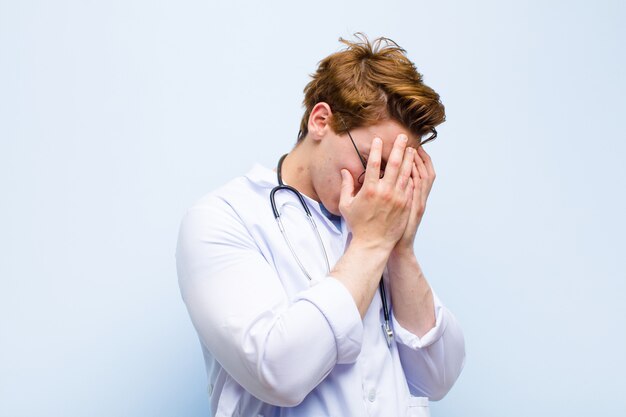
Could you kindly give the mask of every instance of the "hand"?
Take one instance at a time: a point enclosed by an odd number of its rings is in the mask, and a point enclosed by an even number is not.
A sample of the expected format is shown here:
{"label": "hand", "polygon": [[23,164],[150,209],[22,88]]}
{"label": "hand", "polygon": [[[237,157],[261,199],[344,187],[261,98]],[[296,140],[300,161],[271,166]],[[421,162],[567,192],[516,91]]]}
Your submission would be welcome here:
{"label": "hand", "polygon": [[406,229],[394,248],[393,252],[397,253],[409,251],[412,255],[414,241],[417,231],[419,225],[425,212],[426,202],[436,176],[431,158],[421,146],[414,155],[414,163],[412,168],[411,179],[414,185],[412,203]]}
{"label": "hand", "polygon": [[380,178],[382,142],[379,138],[375,138],[372,144],[366,170],[363,186],[355,195],[354,180],[351,174],[346,170],[342,170],[342,184],[339,205],[339,210],[348,223],[353,235],[352,241],[358,241],[370,246],[391,250],[406,231],[414,195],[415,181],[411,180],[412,171],[414,170],[415,152],[414,148],[407,148],[407,136],[399,135],[394,144],[386,166],[384,177]]}

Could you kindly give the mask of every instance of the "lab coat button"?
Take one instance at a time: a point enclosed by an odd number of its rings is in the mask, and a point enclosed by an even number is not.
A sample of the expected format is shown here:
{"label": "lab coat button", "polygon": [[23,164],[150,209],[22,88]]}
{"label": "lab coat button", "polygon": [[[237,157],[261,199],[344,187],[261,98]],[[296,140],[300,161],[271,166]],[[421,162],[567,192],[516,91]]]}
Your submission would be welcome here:
{"label": "lab coat button", "polygon": [[376,398],[376,390],[372,388],[369,392],[368,395],[368,399],[370,402],[374,402]]}

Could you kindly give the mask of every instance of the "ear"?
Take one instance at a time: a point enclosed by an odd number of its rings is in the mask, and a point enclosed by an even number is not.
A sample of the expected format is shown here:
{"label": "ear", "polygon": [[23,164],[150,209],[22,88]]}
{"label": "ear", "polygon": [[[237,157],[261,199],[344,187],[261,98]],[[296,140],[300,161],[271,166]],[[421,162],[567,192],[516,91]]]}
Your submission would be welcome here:
{"label": "ear", "polygon": [[332,116],[332,111],[329,105],[324,102],[320,102],[315,105],[311,111],[308,122],[308,133],[311,138],[315,140],[319,140],[330,131],[333,131],[329,124]]}

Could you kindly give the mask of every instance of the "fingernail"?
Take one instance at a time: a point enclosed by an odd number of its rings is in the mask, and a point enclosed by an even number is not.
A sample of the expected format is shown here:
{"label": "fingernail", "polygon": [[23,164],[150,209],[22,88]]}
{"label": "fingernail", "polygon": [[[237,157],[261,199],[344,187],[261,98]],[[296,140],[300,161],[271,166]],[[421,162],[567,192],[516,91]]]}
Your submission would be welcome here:
{"label": "fingernail", "polygon": [[376,137],[375,139],[374,137],[374,144],[378,145],[382,143],[382,140],[380,138]]}
{"label": "fingernail", "polygon": [[406,135],[402,134],[401,136],[400,134],[400,138],[403,142],[407,142],[408,141],[408,137]]}

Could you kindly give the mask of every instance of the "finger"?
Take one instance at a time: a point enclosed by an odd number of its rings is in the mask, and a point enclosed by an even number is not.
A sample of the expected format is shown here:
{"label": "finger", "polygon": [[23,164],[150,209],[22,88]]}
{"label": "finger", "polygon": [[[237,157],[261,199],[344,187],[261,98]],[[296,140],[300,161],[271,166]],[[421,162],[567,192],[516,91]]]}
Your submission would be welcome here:
{"label": "finger", "polygon": [[415,158],[415,163],[419,172],[420,177],[426,180],[429,176],[429,174],[424,162],[419,154],[420,153],[416,153]]}
{"label": "finger", "polygon": [[405,190],[405,195],[407,202],[405,207],[412,208],[414,201],[416,197],[416,188],[417,188],[412,180],[411,179],[408,181],[408,185]]}
{"label": "finger", "polygon": [[[397,188],[404,190],[409,182],[412,171],[412,168],[415,164],[414,160],[415,150],[411,147],[407,147],[404,152],[404,156],[396,184]],[[387,173],[384,174],[387,175]]]}
{"label": "finger", "polygon": [[418,149],[418,153],[423,161],[425,165],[430,176],[433,178],[435,177],[435,172],[431,157],[428,154],[421,146]]}
{"label": "finger", "polygon": [[342,169],[341,172],[342,179],[340,195],[340,203],[345,203],[351,200],[354,196],[354,181],[352,176],[348,170]]}
{"label": "finger", "polygon": [[377,184],[380,178],[380,172],[382,149],[382,140],[379,138],[374,138],[370,151],[370,154],[367,162],[367,166],[364,180],[364,184]]}
{"label": "finger", "polygon": [[425,182],[424,180],[420,178],[420,175],[417,167],[416,164],[413,164],[412,171],[412,176],[415,187],[415,194],[417,195],[414,195],[415,200],[417,200],[416,196],[420,193]]}
{"label": "finger", "polygon": [[[430,191],[428,181],[420,178],[418,183],[416,183],[414,199],[414,208],[416,213],[419,214],[419,206],[421,203],[424,207]],[[414,165],[413,171],[414,175],[419,175],[417,167]]]}
{"label": "finger", "polygon": [[424,198],[427,198],[428,194],[429,194],[435,179],[434,169],[432,169],[432,164],[430,164],[431,170],[428,169],[428,166],[421,156],[416,156],[416,162],[421,176],[424,180],[422,186],[423,188]]}
{"label": "finger", "polygon": [[397,180],[404,156],[407,143],[408,139],[406,135],[400,134],[396,139],[387,162],[385,170],[384,179],[388,184],[395,184]]}

